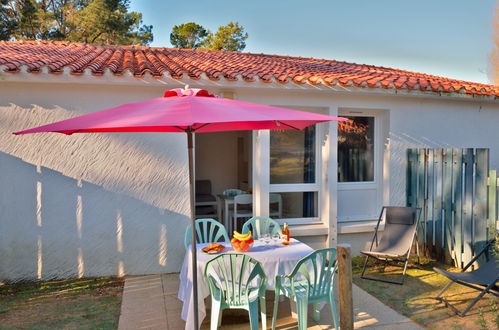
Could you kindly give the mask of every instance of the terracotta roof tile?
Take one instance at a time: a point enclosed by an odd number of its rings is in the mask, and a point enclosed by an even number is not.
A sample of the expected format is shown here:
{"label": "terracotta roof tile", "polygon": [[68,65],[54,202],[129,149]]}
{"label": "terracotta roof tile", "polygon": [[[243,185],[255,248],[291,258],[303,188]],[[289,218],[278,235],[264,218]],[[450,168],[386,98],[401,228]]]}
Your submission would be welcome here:
{"label": "terracotta roof tile", "polygon": [[18,72],[23,65],[30,73],[38,73],[46,66],[50,75],[69,71],[72,75],[80,75],[87,71],[96,76],[102,75],[106,70],[119,77],[128,71],[135,77],[142,77],[147,74],[157,78],[168,75],[177,80],[185,76],[198,80],[204,75],[209,79],[215,81],[223,78],[232,81],[243,80],[250,83],[258,81],[268,83],[289,84],[287,83],[320,85],[318,84],[377,88],[400,89],[499,96],[499,88],[489,85],[463,81],[419,73],[390,68],[320,59],[247,53],[169,48],[130,46],[108,46],[66,42],[44,41],[31,41],[5,42],[1,41],[0,46],[0,65],[4,66],[5,71],[13,73]]}

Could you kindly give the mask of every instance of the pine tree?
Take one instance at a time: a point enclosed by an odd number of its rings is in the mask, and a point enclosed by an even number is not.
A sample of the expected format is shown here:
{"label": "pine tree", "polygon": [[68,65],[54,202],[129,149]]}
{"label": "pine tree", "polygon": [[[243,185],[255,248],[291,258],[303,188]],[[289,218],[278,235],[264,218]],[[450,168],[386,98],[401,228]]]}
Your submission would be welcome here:
{"label": "pine tree", "polygon": [[215,34],[210,33],[206,40],[205,45],[205,49],[215,50],[238,51],[242,51],[246,46],[245,40],[248,38],[248,34],[244,32],[244,28],[236,22],[230,22],[225,26],[220,26]]}
{"label": "pine tree", "polygon": [[198,24],[193,22],[188,22],[190,23],[186,23],[174,26],[170,35],[170,41],[173,46],[179,48],[187,48],[196,49],[202,46],[205,40],[208,35],[208,32],[205,28]]}
{"label": "pine tree", "polygon": [[244,28],[236,22],[230,22],[225,26],[220,26],[215,34],[206,29],[202,26],[194,22],[190,22],[174,26],[170,35],[170,41],[173,47],[198,49],[198,48],[214,50],[242,51],[246,46],[245,41],[248,37],[248,34],[244,32]]}
{"label": "pine tree", "polygon": [[4,0],[0,0],[0,38],[6,40],[10,39],[19,40],[35,40],[39,39],[52,40],[66,40],[78,42],[113,44],[129,44],[148,45],[153,39],[152,26],[142,25],[142,13],[128,12],[130,0]]}
{"label": "pine tree", "polygon": [[17,27],[17,23],[14,19],[14,10],[11,6],[11,1],[7,0],[0,0],[0,40],[9,40],[13,32]]}

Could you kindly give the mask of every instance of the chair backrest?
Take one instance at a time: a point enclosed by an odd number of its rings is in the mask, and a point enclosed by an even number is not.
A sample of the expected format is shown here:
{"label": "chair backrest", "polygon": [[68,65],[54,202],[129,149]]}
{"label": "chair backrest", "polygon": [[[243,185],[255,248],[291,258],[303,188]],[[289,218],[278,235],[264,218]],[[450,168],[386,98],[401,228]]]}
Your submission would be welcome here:
{"label": "chair backrest", "polygon": [[252,232],[252,236],[255,240],[261,238],[264,234],[268,234],[272,235],[276,233],[281,233],[281,228],[279,224],[274,220],[268,217],[258,216],[254,216],[245,222],[242,229],[243,234],[247,233],[250,231]]}
{"label": "chair backrest", "polygon": [[[491,259],[492,260],[496,261],[499,257],[496,250],[496,239],[490,239],[492,240],[480,241],[475,241],[475,257],[471,260],[468,263],[463,269],[464,271],[473,265],[476,266],[477,262],[480,269],[484,265],[491,263]],[[499,272],[495,271],[497,272],[499,276]]]}
{"label": "chair backrest", "polygon": [[[499,279],[499,261],[497,258],[493,257],[486,262],[481,264],[478,269],[474,270],[470,272],[466,272],[470,279],[470,282],[478,284],[487,286],[493,282],[497,282]],[[497,291],[499,289],[495,288],[493,289]]]}
{"label": "chair backrest", "polygon": [[243,194],[247,194],[242,190],[238,189],[225,189],[222,194],[227,197],[233,197],[237,195]]}
{"label": "chair backrest", "polygon": [[256,260],[244,254],[234,253],[224,253],[209,261],[206,265],[204,274],[207,279],[212,297],[219,301],[223,301],[232,306],[236,306],[246,304],[249,299],[250,288],[259,288],[259,295],[265,295],[266,277],[261,264]]}
{"label": "chair backrest", "polygon": [[195,185],[195,191],[196,195],[208,195],[212,193],[212,188],[211,181],[209,180],[196,180]]}
{"label": "chair backrest", "polygon": [[277,212],[280,218],[281,216],[282,218],[282,198],[281,194],[274,193],[270,193],[272,194],[269,194],[269,207],[275,206],[272,204],[277,204]]}
{"label": "chair backrest", "polygon": [[392,254],[401,256],[407,254],[411,248],[417,228],[420,213],[420,209],[411,207],[394,207],[391,206],[383,208],[380,220],[381,220],[384,211],[385,224],[383,233],[375,250],[376,251],[383,251]]}
{"label": "chair backrest", "polygon": [[243,205],[249,205],[253,203],[253,198],[252,194],[241,194],[234,196],[234,204]]}
{"label": "chair backrest", "polygon": [[[196,232],[196,243],[207,243],[218,242],[222,241],[229,242],[230,240],[225,227],[219,222],[213,219],[209,218],[205,218],[201,219],[197,219],[195,222]],[[192,237],[192,229],[190,224],[186,230],[184,243],[187,250],[191,243]]]}
{"label": "chair backrest", "polygon": [[241,195],[236,195],[234,198],[234,213],[236,216],[241,213],[245,213],[246,214],[251,211],[251,206],[253,202],[253,198],[252,194],[239,194]]}
{"label": "chair backrest", "polygon": [[[297,289],[303,290],[304,289],[307,291],[309,299],[318,298],[332,294],[334,277],[337,269],[337,252],[335,248],[326,248],[324,249],[316,250],[300,260],[296,265],[294,269],[289,276],[291,279],[291,285],[293,296]],[[303,287],[303,283],[307,283],[307,286]]]}

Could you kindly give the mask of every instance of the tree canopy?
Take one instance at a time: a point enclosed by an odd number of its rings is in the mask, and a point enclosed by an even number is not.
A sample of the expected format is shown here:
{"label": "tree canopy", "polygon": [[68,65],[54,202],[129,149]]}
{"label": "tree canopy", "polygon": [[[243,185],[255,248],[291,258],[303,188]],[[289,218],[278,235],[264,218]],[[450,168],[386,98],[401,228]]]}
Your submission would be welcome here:
{"label": "tree canopy", "polygon": [[11,17],[15,15],[12,10],[9,6],[9,0],[0,0],[0,40],[8,40],[16,26],[15,21]]}
{"label": "tree canopy", "polygon": [[127,44],[148,45],[153,39],[152,26],[142,25],[142,13],[128,12],[130,0],[0,0],[0,40],[65,40],[79,42],[114,44]]}
{"label": "tree canopy", "polygon": [[212,50],[241,51],[246,47],[245,41],[248,37],[248,34],[244,32],[244,28],[236,22],[230,22],[225,26],[220,26],[215,34],[209,34],[205,42],[205,48]]}
{"label": "tree canopy", "polygon": [[196,49],[202,46],[205,40],[208,35],[208,31],[200,25],[194,22],[186,23],[174,26],[170,35],[170,41],[173,46],[179,48],[187,48]]}
{"label": "tree canopy", "polygon": [[202,26],[194,22],[190,22],[174,26],[170,35],[170,42],[174,47],[183,48],[219,50],[242,51],[246,46],[245,40],[248,38],[248,34],[244,32],[244,27],[236,22],[230,22],[226,25],[218,28],[217,32],[213,34]]}

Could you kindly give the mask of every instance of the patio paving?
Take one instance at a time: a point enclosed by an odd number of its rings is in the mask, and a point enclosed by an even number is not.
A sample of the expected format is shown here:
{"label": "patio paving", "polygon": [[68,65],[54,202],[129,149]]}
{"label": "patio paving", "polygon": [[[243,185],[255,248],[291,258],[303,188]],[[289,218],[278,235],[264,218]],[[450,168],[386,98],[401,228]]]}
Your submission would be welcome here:
{"label": "patio paving", "polygon": [[[163,274],[126,277],[119,324],[119,330],[132,329],[163,329],[173,330],[185,328],[185,324],[180,315],[182,303],[177,297],[179,281],[179,274]],[[353,284],[353,296],[355,320],[354,329],[425,329],[413,321],[401,315]],[[222,325],[221,329],[240,329],[249,328],[247,312],[238,310],[226,310],[223,314]],[[287,299],[279,304],[277,329],[282,330],[297,328],[297,320],[291,316],[290,304]],[[321,319],[319,324],[309,317],[308,324],[310,329],[334,329],[329,305],[326,305],[321,314]],[[273,305],[273,294],[269,292],[267,302],[268,319],[267,323],[269,330],[271,325],[271,316]],[[209,329],[210,321],[208,312],[206,317],[202,324],[201,329]]]}

